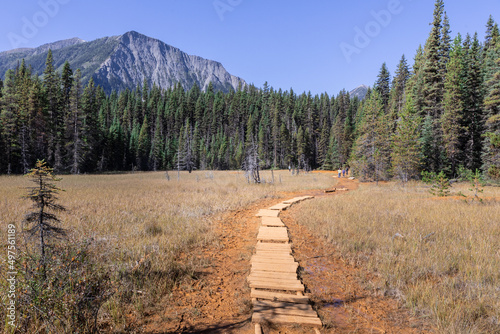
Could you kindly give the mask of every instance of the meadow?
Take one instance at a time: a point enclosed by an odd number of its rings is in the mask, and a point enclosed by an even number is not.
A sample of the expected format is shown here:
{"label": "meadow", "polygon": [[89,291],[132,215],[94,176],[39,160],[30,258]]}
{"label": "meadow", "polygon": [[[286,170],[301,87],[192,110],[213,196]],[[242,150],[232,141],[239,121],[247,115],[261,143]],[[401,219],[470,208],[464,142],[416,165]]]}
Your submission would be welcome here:
{"label": "meadow", "polygon": [[393,295],[413,311],[415,316],[429,319],[440,333],[500,333],[500,188],[486,187],[481,195],[483,202],[473,201],[465,202],[463,197],[455,196],[460,192],[470,195],[469,184],[453,184],[451,197],[435,197],[429,193],[429,187],[420,183],[411,183],[404,188],[392,182],[377,185],[371,184],[361,184],[359,189],[340,196],[326,197],[303,203],[296,219],[315,233],[336,246],[344,260],[352,265],[359,266],[380,277],[376,280],[359,279],[375,294]]}
{"label": "meadow", "polygon": [[[147,307],[154,304],[180,281],[191,277],[197,264],[193,261],[179,262],[179,255],[201,247],[209,242],[217,245],[215,219],[226,211],[238,209],[263,198],[278,198],[282,192],[332,187],[334,180],[329,174],[303,173],[293,176],[288,171],[260,172],[265,184],[249,184],[243,172],[231,171],[196,171],[192,173],[181,172],[177,180],[177,172],[169,172],[170,181],[164,172],[159,172],[95,175],[63,175],[57,186],[66,191],[58,193],[58,202],[66,207],[68,211],[57,213],[68,235],[58,243],[64,246],[54,257],[52,274],[55,283],[48,284],[49,295],[34,298],[31,290],[36,290],[27,278],[18,283],[18,306],[19,322],[30,332],[54,331],[59,332],[71,332],[72,328],[84,326],[65,319],[83,316],[81,312],[83,300],[93,293],[92,299],[99,305],[98,322],[104,331],[119,331],[127,329],[127,315],[134,311],[139,313]],[[22,271],[27,271],[26,262],[36,251],[34,240],[26,240],[21,230],[23,217],[30,209],[30,202],[21,198],[32,183],[22,176],[0,176],[0,222],[5,232],[8,224],[15,224],[17,231],[18,265],[23,265]],[[6,262],[2,260],[0,270],[3,276],[7,271]],[[2,233],[4,237],[0,243],[6,251],[7,233]],[[36,277],[38,267],[33,269],[30,278]],[[33,305],[43,311],[33,314]],[[2,287],[2,300],[5,300],[6,288]],[[95,311],[95,306],[88,306],[90,314]],[[2,303],[0,310],[4,315],[6,311]],[[71,308],[75,314],[67,314]],[[62,284],[63,276],[67,283]]]}

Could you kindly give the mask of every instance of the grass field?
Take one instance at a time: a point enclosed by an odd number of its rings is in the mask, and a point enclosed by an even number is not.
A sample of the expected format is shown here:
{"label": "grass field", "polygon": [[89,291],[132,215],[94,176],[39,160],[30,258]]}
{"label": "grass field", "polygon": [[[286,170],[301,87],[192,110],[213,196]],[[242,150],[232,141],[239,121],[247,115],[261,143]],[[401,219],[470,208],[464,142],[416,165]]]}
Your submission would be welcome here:
{"label": "grass field", "polygon": [[[418,182],[404,188],[391,183],[377,186],[362,184],[358,190],[343,195],[324,198],[304,203],[298,213],[298,221],[337,246],[344,258],[352,264],[361,266],[381,277],[378,283],[364,282],[376,293],[391,294],[396,296],[419,316],[427,317],[433,322],[440,333],[500,333],[500,188],[486,187],[482,195],[484,202],[465,203],[460,197],[437,198],[428,193],[429,188]],[[470,193],[466,184],[455,184],[451,193]]]}
{"label": "grass field", "polygon": [[[74,269],[74,276],[69,276],[68,281],[78,280],[69,291],[78,290],[78,286],[90,286],[96,271],[104,272],[101,277],[108,277],[113,294],[102,307],[99,316],[100,322],[117,332],[126,328],[126,315],[133,311],[139,312],[149,305],[153,304],[170,291],[173,285],[192,274],[193,263],[180,263],[176,260],[180,254],[210,242],[217,243],[213,227],[214,218],[226,211],[244,207],[250,203],[263,198],[278,197],[280,192],[331,187],[335,180],[328,174],[302,174],[293,177],[288,171],[262,172],[261,176],[266,184],[248,184],[243,172],[209,171],[196,171],[190,174],[181,171],[179,181],[176,173],[170,173],[171,180],[167,180],[164,172],[124,174],[64,176],[58,186],[66,190],[58,195],[60,203],[69,210],[58,215],[68,232],[68,237],[63,241],[70,245],[84,245],[92,259],[81,259],[87,263],[85,268]],[[15,224],[18,231],[17,246],[23,253],[26,245],[21,233],[21,222],[31,203],[21,198],[31,184],[27,179],[20,176],[0,176],[0,219],[3,229],[7,230],[7,224]],[[29,318],[30,331],[58,330],[62,333],[63,321],[49,324]],[[66,252],[70,263],[78,262],[75,258],[81,252],[75,250],[76,255]],[[18,310],[29,310],[31,305],[22,305],[23,298]],[[6,263],[2,260],[0,271],[6,273]],[[6,250],[7,236],[0,243]],[[5,307],[2,303],[0,310],[5,315]],[[2,300],[4,300],[6,289],[2,289]],[[59,275],[68,271],[60,269]],[[57,262],[63,267],[68,264]]]}

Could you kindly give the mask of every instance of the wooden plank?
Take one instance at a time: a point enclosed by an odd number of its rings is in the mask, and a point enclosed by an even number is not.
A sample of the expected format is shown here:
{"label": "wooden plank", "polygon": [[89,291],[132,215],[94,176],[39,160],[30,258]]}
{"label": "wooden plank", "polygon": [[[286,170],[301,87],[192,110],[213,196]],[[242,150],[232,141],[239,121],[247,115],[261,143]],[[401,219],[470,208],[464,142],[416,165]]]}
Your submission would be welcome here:
{"label": "wooden plank", "polygon": [[290,264],[272,264],[256,262],[252,264],[252,270],[262,271],[281,272],[289,272],[296,273],[298,267],[298,263]]}
{"label": "wooden plank", "polygon": [[262,233],[280,233],[287,234],[287,228],[285,227],[270,227],[262,226],[260,227],[259,228],[259,232]]}
{"label": "wooden plank", "polygon": [[280,251],[276,251],[274,252],[260,252],[253,255],[252,254],[252,258],[253,258],[260,259],[258,258],[267,259],[284,260],[290,260],[294,261],[294,257],[288,253]]}
{"label": "wooden plank", "polygon": [[256,255],[272,257],[280,257],[291,256],[291,251],[274,250],[274,251],[257,250],[255,254]]}
{"label": "wooden plank", "polygon": [[290,206],[292,205],[288,203],[279,203],[274,205],[268,208],[271,210],[285,210]]}
{"label": "wooden plank", "polygon": [[270,241],[285,242],[289,242],[289,238],[288,237],[280,236],[274,236],[264,235],[262,236],[258,236],[257,239],[259,241]]}
{"label": "wooden plank", "polygon": [[279,302],[265,301],[261,300],[257,300],[253,302],[253,312],[267,313],[289,315],[295,315],[307,317],[318,317],[317,313],[313,309],[311,305],[307,304],[300,304]]}
{"label": "wooden plank", "polygon": [[250,263],[256,263],[285,264],[290,264],[297,263],[294,259],[293,257],[289,258],[281,258],[283,259],[276,258],[272,258],[257,256],[252,256]]}
{"label": "wooden plank", "polygon": [[274,243],[257,243],[256,248],[256,250],[266,250],[264,251],[270,250],[274,250],[291,251],[291,246],[290,244]]}
{"label": "wooden plank", "polygon": [[261,220],[262,220],[261,223],[263,226],[274,226],[283,227],[285,226],[281,219],[278,217],[262,217]]}
{"label": "wooden plank", "polygon": [[[296,286],[303,286],[301,282],[296,278],[289,279],[283,278],[267,278],[251,276],[251,275],[247,277],[247,281],[250,282],[259,282],[271,284],[278,286],[287,286],[291,285]],[[288,289],[284,289],[282,290],[286,290]],[[299,290],[302,291],[304,290]]]}
{"label": "wooden plank", "polygon": [[282,236],[288,236],[288,232],[286,227],[270,227],[262,226],[259,228],[258,235]]}
{"label": "wooden plank", "polygon": [[287,229],[284,227],[270,227],[260,226],[259,231],[257,236],[257,240],[277,241],[281,241],[285,242],[289,241]]}
{"label": "wooden plank", "polygon": [[312,199],[315,197],[313,196],[304,196],[303,195],[302,200]]}
{"label": "wooden plank", "polygon": [[317,316],[316,318],[312,317],[293,316],[285,315],[279,315],[269,314],[258,312],[254,312],[252,318],[252,323],[258,323],[267,322],[285,324],[296,324],[316,326],[321,327],[322,325],[321,321]]}
{"label": "wooden plank", "polygon": [[261,251],[257,251],[256,254],[252,255],[254,256],[262,258],[267,258],[280,260],[283,259],[294,259],[294,257],[287,252],[280,251],[268,252]]}
{"label": "wooden plank", "polygon": [[266,300],[259,300],[255,299],[252,303],[253,305],[258,307],[273,308],[283,308],[300,310],[305,311],[311,310],[311,311],[315,312],[315,316],[317,316],[316,312],[314,310],[310,304],[298,303],[285,302]]}
{"label": "wooden plank", "polygon": [[275,210],[261,209],[260,209],[258,213],[255,215],[258,217],[278,217],[280,212],[280,211]]}
{"label": "wooden plank", "polygon": [[262,290],[252,289],[251,292],[251,298],[266,299],[264,300],[277,301],[295,303],[305,304],[309,304],[309,298],[305,296],[300,296],[283,293],[266,291]]}
{"label": "wooden plank", "polygon": [[295,273],[272,272],[260,271],[252,271],[248,277],[257,278],[268,279],[266,278],[272,279],[276,279],[280,278],[289,280],[298,279],[297,274]]}
{"label": "wooden plank", "polygon": [[290,282],[267,281],[253,281],[253,280],[249,282],[249,286],[252,288],[263,289],[280,290],[293,291],[304,291],[304,285],[298,281],[298,283]]}
{"label": "wooden plank", "polygon": [[287,204],[293,204],[301,201],[303,199],[300,197],[295,197],[297,198],[293,198],[288,200],[283,201],[282,203]]}

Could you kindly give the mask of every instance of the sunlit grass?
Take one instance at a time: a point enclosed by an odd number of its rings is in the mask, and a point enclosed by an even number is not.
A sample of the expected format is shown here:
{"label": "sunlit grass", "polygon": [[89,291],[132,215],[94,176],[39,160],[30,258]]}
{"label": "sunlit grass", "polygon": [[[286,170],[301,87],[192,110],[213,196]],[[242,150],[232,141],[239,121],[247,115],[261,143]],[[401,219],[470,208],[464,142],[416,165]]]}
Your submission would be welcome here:
{"label": "sunlit grass", "polygon": [[[428,188],[417,183],[403,188],[391,183],[377,186],[362,184],[359,190],[340,196],[334,196],[304,203],[298,213],[298,221],[337,246],[344,258],[380,275],[379,291],[400,297],[404,303],[414,311],[430,316],[441,333],[500,333],[500,189],[487,187],[481,195],[484,199],[483,203],[473,202],[466,203],[461,197],[437,198],[428,193]],[[452,193],[470,193],[466,184],[454,184]]]}

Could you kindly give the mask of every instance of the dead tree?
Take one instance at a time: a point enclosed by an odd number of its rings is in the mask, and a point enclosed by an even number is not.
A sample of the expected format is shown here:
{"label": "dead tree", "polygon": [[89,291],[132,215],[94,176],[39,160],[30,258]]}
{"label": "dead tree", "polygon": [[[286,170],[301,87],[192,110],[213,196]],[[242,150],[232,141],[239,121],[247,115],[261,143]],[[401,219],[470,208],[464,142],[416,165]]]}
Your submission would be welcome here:
{"label": "dead tree", "polygon": [[261,183],[259,171],[259,165],[260,161],[258,153],[258,146],[253,139],[252,141],[247,147],[245,159],[243,164],[243,168],[245,171],[245,175],[247,179],[251,179],[255,183]]}

